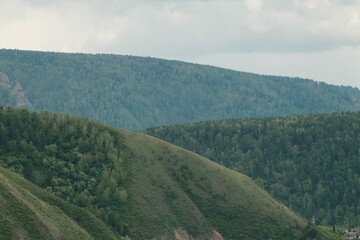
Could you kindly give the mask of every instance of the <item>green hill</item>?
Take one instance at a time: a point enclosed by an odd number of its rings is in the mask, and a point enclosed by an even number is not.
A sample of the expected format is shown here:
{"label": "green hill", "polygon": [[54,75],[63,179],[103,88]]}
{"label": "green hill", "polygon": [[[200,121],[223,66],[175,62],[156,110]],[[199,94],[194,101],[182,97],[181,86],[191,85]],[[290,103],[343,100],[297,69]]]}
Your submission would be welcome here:
{"label": "green hill", "polygon": [[1,204],[0,225],[0,235],[2,239],[41,239],[58,238],[67,239],[84,238],[91,239],[91,236],[70,219],[63,213],[52,206],[31,195],[31,193],[25,189],[13,183],[1,173],[0,175],[0,200]]}
{"label": "green hill", "polygon": [[212,121],[174,126],[149,129],[145,132],[195,152],[223,165],[249,176],[274,196],[284,202],[288,206],[310,220],[313,215],[318,223],[329,225],[343,225],[347,227],[360,226],[360,167],[359,163],[360,155],[360,112],[354,113],[340,113],[325,115],[302,116],[273,119]]}
{"label": "green hill", "polygon": [[11,239],[65,239],[120,239],[120,236],[115,234],[101,221],[95,217],[88,211],[68,203],[36,186],[14,173],[0,167],[0,235],[2,240]]}
{"label": "green hill", "polygon": [[[308,113],[319,113],[360,110],[360,90],[356,88],[335,86],[304,79],[272,76],[265,76],[182,62],[140,57],[98,54],[94,55],[86,54],[74,54],[9,50],[0,50],[0,72],[7,75],[12,84],[18,83],[21,87],[34,110],[41,111],[64,112],[78,115],[101,121],[113,126],[129,129],[143,129],[148,127],[206,120],[255,117],[266,117],[294,115]],[[6,97],[10,94],[2,93],[0,105],[7,106],[14,104],[14,99]]]}
{"label": "green hill", "polygon": [[[76,234],[84,234],[84,238],[108,239],[125,236],[135,239],[195,239],[303,239],[316,237],[318,239],[338,239],[327,230],[314,229],[307,222],[273,199],[263,190],[247,177],[188,151],[141,133],[131,133],[79,118],[49,113],[30,113],[24,110],[9,109],[0,110],[0,165],[14,172],[47,191],[42,190],[15,174],[0,168],[1,191],[0,200],[2,212],[13,215],[12,219],[7,220],[4,213],[0,219],[8,225],[0,229],[10,235],[15,231],[26,232],[33,239],[48,234],[38,223],[33,223],[34,215],[39,217],[51,231],[54,221],[54,228],[62,237],[70,239]],[[23,192],[16,200],[11,201],[12,188]],[[49,212],[39,207],[50,208]],[[80,227],[74,230],[75,223]]]}

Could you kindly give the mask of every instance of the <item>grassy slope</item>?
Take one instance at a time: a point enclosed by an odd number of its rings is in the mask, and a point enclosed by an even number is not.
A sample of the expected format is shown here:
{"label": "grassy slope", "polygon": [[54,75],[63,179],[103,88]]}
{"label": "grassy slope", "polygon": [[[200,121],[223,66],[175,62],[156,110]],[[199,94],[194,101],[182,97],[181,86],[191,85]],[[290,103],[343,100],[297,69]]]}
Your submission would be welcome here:
{"label": "grassy slope", "polygon": [[[167,223],[181,226],[195,236],[202,234],[211,226],[220,232],[225,239],[262,239],[267,238],[280,239],[299,238],[307,223],[291,211],[274,200],[247,177],[185,150],[148,136],[140,134],[130,134],[127,138],[127,145],[134,154],[133,163],[134,184],[133,188],[134,208],[133,214],[135,219],[140,220],[140,224],[133,228],[142,233]],[[147,222],[149,218],[153,219],[151,223]],[[194,226],[204,226],[199,228]]]}
{"label": "grassy slope", "polygon": [[248,175],[272,194],[275,198],[279,199],[309,220],[315,213],[316,223],[332,226],[333,224],[347,226],[357,226],[360,222],[357,206],[359,205],[359,159],[360,135],[359,112],[340,113],[292,117],[272,119],[259,119],[237,120],[211,121],[149,129],[147,133],[190,150],[230,168]]}
{"label": "grassy slope", "polygon": [[6,239],[18,238],[47,239],[52,238],[57,239],[93,239],[85,230],[81,228],[61,211],[57,207],[52,206],[33,195],[26,189],[16,184],[4,175],[0,173],[1,208],[1,231],[0,235]]}
{"label": "grassy slope", "polygon": [[78,207],[72,205],[58,198],[34,185],[23,178],[5,169],[0,168],[0,202],[1,206],[0,223],[0,233],[1,239],[119,239],[107,226],[87,211]]}
{"label": "grassy slope", "polygon": [[[0,232],[2,239],[89,239],[118,239],[103,223],[96,219],[83,209],[70,205],[46,192],[6,169],[0,168],[0,201],[1,205]],[[152,174],[166,178],[166,174],[162,174],[149,166],[146,176],[135,181],[136,186],[141,186],[134,194],[134,210],[132,214],[133,232],[135,238],[144,239],[150,238],[145,236],[156,231],[163,232],[162,237],[172,238],[174,229],[170,226],[172,221],[177,225],[185,228],[192,234],[201,234],[200,239],[210,239],[212,234],[209,225],[205,223],[205,217],[201,211],[208,215],[208,211],[199,205],[201,209],[197,208],[189,198],[176,185],[172,190],[176,196],[164,201],[163,196],[164,192],[156,188],[149,187],[149,178]],[[223,230],[225,239],[262,239],[264,229],[259,229],[255,237],[254,232],[254,225],[250,222],[244,223],[250,226],[247,231],[240,225],[232,226],[225,225],[227,229],[221,227],[222,222],[215,219],[209,222]],[[257,201],[263,204],[262,200],[269,198],[266,193],[253,188],[253,183],[247,178],[215,164],[218,174],[224,171],[228,173],[231,179],[236,182],[240,180],[245,186],[243,194],[236,201],[240,201],[238,205],[249,205],[247,191],[252,189],[251,198],[256,197],[258,190],[261,196]],[[282,220],[289,220],[288,213],[293,221],[303,224],[302,220],[295,216],[291,212],[270,199],[270,204],[259,208],[254,214],[258,215],[258,211],[265,211],[262,215],[273,213]],[[317,239],[338,239],[328,230],[322,229]],[[139,143],[139,137],[148,142],[149,138],[142,136],[135,136],[129,140],[129,146]],[[199,224],[192,227],[195,229],[197,225],[205,225],[204,232],[191,232],[191,228],[191,224]],[[180,154],[192,158],[192,154],[180,149],[175,150]],[[204,166],[199,162],[198,166],[208,174],[212,174]],[[239,232],[233,237],[226,237],[228,231]],[[169,224],[168,233],[164,232],[164,222]],[[281,213],[273,209],[271,204],[285,212]],[[78,220],[77,224],[71,218]],[[201,159],[207,164],[207,160]],[[184,211],[184,207],[190,211]],[[257,215],[253,220],[257,221]],[[244,218],[244,222],[250,220]],[[162,185],[167,186],[163,181]],[[177,184],[173,181],[173,186]],[[235,229],[228,229],[230,227]]]}

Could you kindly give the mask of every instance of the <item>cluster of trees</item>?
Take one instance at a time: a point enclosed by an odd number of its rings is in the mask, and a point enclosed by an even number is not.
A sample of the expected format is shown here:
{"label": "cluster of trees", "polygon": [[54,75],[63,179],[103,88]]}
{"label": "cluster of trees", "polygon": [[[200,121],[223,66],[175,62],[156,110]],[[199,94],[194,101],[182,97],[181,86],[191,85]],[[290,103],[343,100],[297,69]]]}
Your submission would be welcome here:
{"label": "cluster of trees", "polygon": [[65,112],[79,115],[102,121],[114,126],[133,130],[143,129],[147,127],[206,120],[252,117],[262,117],[292,115],[296,114],[358,110],[360,106],[360,90],[355,88],[334,86],[308,80],[271,76],[264,76],[181,62],[128,56],[107,55],[72,54],[8,50],[0,50],[0,71],[8,75],[10,80],[19,82],[35,110],[41,111],[46,110],[54,112]]}
{"label": "cluster of trees", "polygon": [[332,225],[358,226],[360,222],[360,118],[360,113],[356,113],[342,113],[327,115],[302,116],[272,119],[214,121],[147,129],[146,133],[173,143],[188,149],[230,168],[245,174],[249,176],[273,195],[310,220],[313,215],[318,223]]}
{"label": "cluster of trees", "polygon": [[129,180],[126,162],[126,155],[121,134],[116,130],[94,122],[66,115],[57,115],[46,112],[41,114],[9,108],[5,109],[0,109],[0,165],[17,173],[41,187],[81,207],[86,207],[120,233],[126,235],[126,226],[120,216],[126,209],[128,194],[127,188]]}

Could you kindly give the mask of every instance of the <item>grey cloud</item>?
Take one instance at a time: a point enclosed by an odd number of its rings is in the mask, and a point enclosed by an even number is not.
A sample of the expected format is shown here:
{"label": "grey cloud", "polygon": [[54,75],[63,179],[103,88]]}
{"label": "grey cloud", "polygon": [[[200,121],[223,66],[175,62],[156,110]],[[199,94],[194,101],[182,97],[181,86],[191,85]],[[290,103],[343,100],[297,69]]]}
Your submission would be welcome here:
{"label": "grey cloud", "polygon": [[[169,55],[182,53],[193,54],[203,54],[207,52],[257,52],[261,51],[274,52],[303,52],[322,51],[345,46],[357,46],[360,41],[360,28],[358,23],[352,26],[347,24],[346,13],[350,10],[342,9],[341,5],[333,3],[327,5],[325,10],[319,9],[320,5],[315,5],[314,9],[304,4],[295,3],[299,1],[264,1],[262,9],[258,12],[251,12],[243,1],[233,1],[229,2],[219,1],[202,1],[179,3],[172,1],[172,13],[183,16],[178,22],[172,22],[167,8],[171,3],[159,2],[155,6],[150,4],[145,7],[135,6],[129,17],[128,27],[125,34],[128,38],[120,37],[114,46],[118,43],[119,49],[137,49],[137,52],[143,51],[147,54],[153,54],[159,50],[168,52]],[[288,2],[283,5],[273,3],[275,2]]]}
{"label": "grey cloud", "polygon": [[[241,1],[148,1],[108,0],[105,5],[102,0],[80,1],[31,0],[19,2],[19,9],[23,6],[43,9],[47,8],[60,18],[64,17],[63,21],[56,23],[61,25],[59,29],[67,29],[66,34],[80,35],[77,47],[81,47],[80,51],[107,51],[116,50],[153,55],[161,51],[165,55],[197,55],[212,52],[301,52],[323,51],[344,46],[357,46],[360,41],[360,23],[350,25],[350,12],[353,7],[354,19],[360,16],[360,3],[353,1],[309,1],[305,0],[281,1],[272,0],[264,1],[259,0]],[[41,18],[41,10],[37,16]]]}

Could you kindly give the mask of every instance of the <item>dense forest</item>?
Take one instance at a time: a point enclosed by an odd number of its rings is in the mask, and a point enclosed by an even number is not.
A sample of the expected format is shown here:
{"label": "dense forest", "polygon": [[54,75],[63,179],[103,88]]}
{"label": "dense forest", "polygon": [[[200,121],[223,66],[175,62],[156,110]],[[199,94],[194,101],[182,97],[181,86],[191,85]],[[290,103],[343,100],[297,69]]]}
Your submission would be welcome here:
{"label": "dense forest", "polygon": [[[23,236],[37,236],[46,239],[50,229],[59,228],[56,240],[61,238],[63,229],[70,235],[78,234],[90,235],[95,239],[102,239],[98,235],[103,232],[108,240],[128,236],[132,239],[173,239],[178,234],[190,236],[200,240],[218,239],[338,239],[328,229],[311,226],[302,218],[275,200],[246,176],[226,168],[181,148],[141,133],[134,133],[108,127],[102,124],[79,118],[66,115],[56,115],[48,112],[38,113],[10,108],[4,109],[0,108],[0,200],[1,212],[15,212],[11,219],[0,215],[0,222],[12,227]],[[31,221],[36,215],[45,223],[46,229]],[[82,229],[75,230],[66,223],[77,222]],[[0,232],[11,236],[11,232],[0,224]],[[41,206],[47,207],[49,212],[54,212],[50,217]],[[15,197],[11,202],[12,193],[21,191]],[[25,179],[42,188],[42,191],[29,183]],[[25,227],[21,230],[17,229],[17,225]],[[51,220],[56,222],[49,226]]]}
{"label": "dense forest", "polygon": [[[41,111],[64,112],[78,115],[101,121],[117,127],[128,129],[142,129],[153,126],[208,120],[254,117],[262,117],[285,116],[308,113],[319,113],[356,110],[360,110],[360,90],[356,88],[335,86],[304,79],[260,75],[234,71],[208,66],[144,57],[97,54],[74,54],[10,50],[2,49],[0,53],[0,72],[7,75],[11,82],[19,82],[34,110]],[[5,99],[1,98],[1,106],[9,106]]]}
{"label": "dense forest", "polygon": [[328,225],[359,226],[360,220],[360,112],[353,113],[339,113],[327,115],[300,116],[272,119],[212,121],[148,129],[146,133],[160,138],[188,149],[230,168],[249,176],[275,197],[308,219],[315,217],[316,222]]}
{"label": "dense forest", "polygon": [[94,213],[121,233],[125,231],[123,221],[119,214],[124,211],[127,195],[126,187],[127,181],[127,173],[124,158],[119,150],[122,146],[121,134],[117,131],[99,124],[66,115],[57,116],[50,113],[37,114],[28,112],[24,110],[19,111],[10,108],[0,112],[0,162],[1,166],[19,174],[39,186],[48,190],[56,195],[81,207],[91,208]]}

